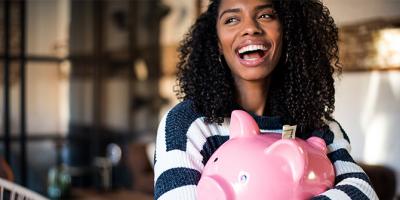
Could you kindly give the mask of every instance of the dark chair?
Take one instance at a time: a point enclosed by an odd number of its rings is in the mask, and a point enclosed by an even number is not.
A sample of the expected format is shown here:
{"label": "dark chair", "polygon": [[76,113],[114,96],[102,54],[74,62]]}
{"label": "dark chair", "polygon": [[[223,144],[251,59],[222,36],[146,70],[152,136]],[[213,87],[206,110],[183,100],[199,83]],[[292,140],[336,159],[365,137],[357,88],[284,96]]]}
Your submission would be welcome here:
{"label": "dark chair", "polygon": [[368,175],[377,194],[380,200],[392,200],[395,198],[396,192],[396,174],[394,170],[388,167],[379,165],[374,165],[360,164],[360,165],[367,174]]}

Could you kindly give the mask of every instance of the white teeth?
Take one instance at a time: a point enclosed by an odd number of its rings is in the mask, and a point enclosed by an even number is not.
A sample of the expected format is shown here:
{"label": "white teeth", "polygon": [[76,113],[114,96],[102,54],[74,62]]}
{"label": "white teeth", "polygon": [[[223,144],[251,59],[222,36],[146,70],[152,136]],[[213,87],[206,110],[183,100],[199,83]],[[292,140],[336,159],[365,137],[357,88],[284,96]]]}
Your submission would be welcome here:
{"label": "white teeth", "polygon": [[260,50],[264,51],[267,50],[267,47],[263,45],[249,45],[244,47],[243,47],[238,50],[239,53],[241,54],[246,52]]}

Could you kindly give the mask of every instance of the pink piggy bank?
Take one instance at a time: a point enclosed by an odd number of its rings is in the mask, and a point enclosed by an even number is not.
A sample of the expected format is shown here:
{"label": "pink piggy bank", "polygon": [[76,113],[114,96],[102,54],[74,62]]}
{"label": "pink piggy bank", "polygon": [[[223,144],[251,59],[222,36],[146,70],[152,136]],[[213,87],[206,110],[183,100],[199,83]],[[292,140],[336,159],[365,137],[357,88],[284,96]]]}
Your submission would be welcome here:
{"label": "pink piggy bank", "polygon": [[230,128],[230,139],[218,148],[210,158],[205,167],[197,187],[197,200],[204,200],[299,200],[308,199],[325,191],[333,186],[335,176],[333,167],[326,154],[327,150],[326,145],[323,139],[316,137],[311,137],[305,141],[300,139],[281,139],[281,134],[268,133],[261,135],[258,126],[252,117],[247,112],[237,110],[232,112]]}

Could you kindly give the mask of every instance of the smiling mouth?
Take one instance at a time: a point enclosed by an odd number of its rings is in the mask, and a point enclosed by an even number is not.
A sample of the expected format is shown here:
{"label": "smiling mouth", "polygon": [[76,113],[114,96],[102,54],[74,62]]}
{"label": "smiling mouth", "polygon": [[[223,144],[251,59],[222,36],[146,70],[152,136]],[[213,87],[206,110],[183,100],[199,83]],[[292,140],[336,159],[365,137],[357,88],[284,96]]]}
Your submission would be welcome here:
{"label": "smiling mouth", "polygon": [[249,45],[239,49],[237,52],[240,59],[250,61],[254,61],[263,58],[268,50],[268,48],[264,45]]}

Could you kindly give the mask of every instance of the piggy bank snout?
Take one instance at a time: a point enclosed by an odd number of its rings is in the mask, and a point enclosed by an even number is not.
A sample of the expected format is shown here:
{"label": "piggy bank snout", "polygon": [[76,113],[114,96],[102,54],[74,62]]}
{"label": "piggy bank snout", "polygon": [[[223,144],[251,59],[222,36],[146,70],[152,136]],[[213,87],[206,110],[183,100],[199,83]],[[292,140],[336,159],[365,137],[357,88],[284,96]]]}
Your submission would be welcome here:
{"label": "piggy bank snout", "polygon": [[197,199],[200,200],[227,200],[234,199],[234,195],[233,190],[230,185],[230,184],[225,181],[222,177],[218,176],[203,176],[200,180],[197,187]]}

